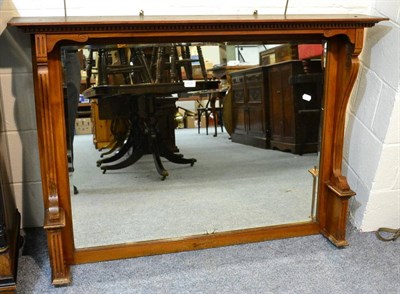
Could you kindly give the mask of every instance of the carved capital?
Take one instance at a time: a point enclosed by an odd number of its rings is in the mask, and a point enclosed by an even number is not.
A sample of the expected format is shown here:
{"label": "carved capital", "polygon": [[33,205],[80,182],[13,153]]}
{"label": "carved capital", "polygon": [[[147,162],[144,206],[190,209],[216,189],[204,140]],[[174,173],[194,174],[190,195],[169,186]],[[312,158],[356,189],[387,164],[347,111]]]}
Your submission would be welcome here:
{"label": "carved capital", "polygon": [[35,47],[34,47],[37,63],[46,63],[47,61],[47,52],[46,39],[46,35],[44,34],[36,34],[35,37]]}
{"label": "carved capital", "polygon": [[337,170],[335,170],[333,174],[334,174],[333,178],[333,182],[332,182],[328,185],[332,187],[332,189],[340,191],[350,191],[350,187],[347,181],[347,178],[341,174],[341,171]]}

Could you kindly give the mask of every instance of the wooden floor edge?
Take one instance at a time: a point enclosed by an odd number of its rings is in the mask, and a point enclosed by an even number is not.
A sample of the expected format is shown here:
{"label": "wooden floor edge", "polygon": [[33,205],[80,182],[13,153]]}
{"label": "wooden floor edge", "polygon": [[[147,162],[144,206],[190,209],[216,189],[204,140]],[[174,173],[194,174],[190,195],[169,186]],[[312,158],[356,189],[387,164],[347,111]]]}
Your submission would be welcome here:
{"label": "wooden floor edge", "polygon": [[78,249],[74,253],[74,263],[78,264],[138,257],[195,250],[249,243],[260,242],[270,240],[296,237],[312,235],[321,233],[318,223],[312,222],[299,223],[240,230],[179,238],[140,242]]}

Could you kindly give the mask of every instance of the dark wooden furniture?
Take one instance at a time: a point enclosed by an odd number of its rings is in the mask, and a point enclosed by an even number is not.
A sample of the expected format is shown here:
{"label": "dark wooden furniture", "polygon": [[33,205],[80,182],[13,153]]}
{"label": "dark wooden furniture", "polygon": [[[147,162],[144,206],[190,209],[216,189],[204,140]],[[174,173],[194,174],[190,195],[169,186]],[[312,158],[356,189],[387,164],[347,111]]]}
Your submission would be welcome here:
{"label": "dark wooden furniture", "polygon": [[[205,248],[314,234],[322,234],[338,247],[347,246],[346,233],[348,200],[354,195],[342,173],[342,161],[345,112],[348,100],[358,72],[359,64],[358,57],[363,47],[364,29],[386,19],[359,15],[243,15],[225,16],[190,16],[90,17],[14,18],[7,24],[19,28],[32,35],[32,58],[36,103],[37,120],[46,229],[52,273],[51,280],[54,285],[70,283],[70,268],[73,264]],[[324,110],[318,184],[318,201],[316,218],[307,222],[262,227],[169,239],[91,248],[76,249],[74,245],[71,207],[66,154],[64,113],[61,76],[60,47],[66,44],[109,43],[118,39],[126,43],[199,42],[242,42],[283,43],[289,41],[309,41],[314,43],[327,42],[327,62],[324,77]]]}
{"label": "dark wooden furniture", "polygon": [[[107,170],[112,170],[124,168],[136,162],[145,154],[152,154],[157,171],[161,176],[163,181],[168,175],[168,171],[164,168],[160,157],[164,157],[172,162],[180,164],[190,164],[192,167],[196,160],[195,158],[187,159],[180,155],[174,154],[175,149],[174,130],[173,121],[174,113],[168,105],[174,105],[177,98],[170,97],[174,93],[185,93],[195,91],[205,91],[209,92],[218,88],[219,81],[196,81],[195,83],[188,85],[184,82],[168,83],[146,83],[131,85],[103,85],[91,87],[83,92],[84,96],[90,99],[98,99],[99,103],[103,102],[107,104],[108,110],[104,112],[112,116],[109,118],[127,118],[130,122],[130,128],[126,142],[121,148],[117,154],[108,158],[98,161],[98,164],[104,172]],[[128,150],[132,150],[128,158],[118,163],[102,165],[105,163],[111,163],[121,158]],[[116,105],[117,109],[113,109]]]}
{"label": "dark wooden furniture", "polygon": [[[321,61],[309,61],[307,67],[308,72],[304,71],[303,61],[294,60],[263,66],[258,66],[253,68],[231,73],[233,112],[233,126],[232,141],[263,148],[277,149],[298,154],[317,152],[323,86],[321,65]],[[309,97],[311,101],[306,101]],[[310,96],[302,96],[305,94]]]}
{"label": "dark wooden furniture", "polygon": [[272,65],[268,67],[268,91],[270,106],[269,108],[270,112],[270,148],[300,154],[317,152],[319,144],[319,135],[320,119],[322,103],[322,91],[323,83],[322,78],[321,61],[316,61],[310,62],[310,66],[313,70],[307,73],[304,72],[303,63],[300,61],[290,61]]}
{"label": "dark wooden furniture", "polygon": [[22,244],[22,239],[20,236],[20,214],[16,207],[15,201],[11,195],[11,193],[6,193],[1,179],[0,182],[0,293],[15,293],[16,289],[17,272],[19,249]]}
{"label": "dark wooden furniture", "polygon": [[[225,82],[223,86],[227,87],[231,87],[232,83],[231,82],[231,77],[229,73],[240,70],[253,67],[253,66],[246,65],[234,66],[221,65],[219,66],[215,66],[211,69],[212,75],[215,78],[221,80],[221,83]],[[223,105],[224,110],[222,116],[223,122],[225,129],[230,136],[233,132],[232,117],[232,93],[231,88],[226,94],[224,98]]]}
{"label": "dark wooden furniture", "polygon": [[[195,159],[185,159],[182,154],[175,154],[178,150],[175,144],[175,127],[176,99],[171,95],[196,91],[214,91],[218,86],[218,81],[208,81],[201,46],[195,46],[199,58],[191,59],[189,44],[175,45],[176,44],[158,46],[152,45],[143,45],[125,44],[121,46],[91,46],[89,56],[91,60],[93,50],[97,50],[99,57],[98,66],[99,84],[83,91],[83,96],[96,100],[98,106],[99,118],[103,120],[111,120],[111,131],[113,140],[109,150],[101,154],[101,157],[112,154],[112,155],[98,160],[97,164],[103,171],[120,169],[125,168],[135,163],[145,154],[152,154],[156,168],[164,181],[168,174],[161,161],[161,156],[174,163],[194,165]],[[200,81],[193,81],[192,62],[199,62],[202,74]],[[114,62],[109,61],[109,55],[115,58]],[[150,56],[146,57],[145,51],[152,52]],[[182,73],[191,81],[184,80]],[[89,62],[88,77],[91,71]],[[128,61],[128,51],[131,53]]]}
{"label": "dark wooden furniture", "polygon": [[238,142],[263,148],[269,148],[269,121],[268,76],[268,67],[255,67],[253,68],[231,73],[232,93],[232,116],[233,132],[231,136],[233,142]]}
{"label": "dark wooden furniture", "polygon": [[[133,136],[140,134],[140,131],[144,131],[145,125],[143,125],[147,110],[151,110],[154,121],[154,126],[161,144],[172,153],[179,152],[175,140],[175,128],[176,98],[155,97],[156,99],[152,101],[153,105],[145,107],[146,100],[141,97],[130,95],[116,95],[109,97],[104,93],[96,96],[96,91],[92,91],[95,86],[88,95],[88,97],[99,97],[99,99],[92,99],[95,106],[96,123],[94,139],[96,144],[98,144],[99,139],[104,137],[105,139],[102,145],[107,151],[102,152],[97,164],[103,171],[114,169],[124,168],[133,163],[126,165],[120,164],[115,166],[115,161],[119,160],[132,150],[138,138],[134,140]],[[143,154],[152,154],[150,146],[146,143],[143,150]],[[140,99],[142,103],[139,110],[138,102]],[[108,137],[108,144],[105,143]],[[153,99],[148,96],[148,100]],[[141,138],[146,139],[142,135]]]}
{"label": "dark wooden furniture", "polygon": [[85,103],[79,103],[78,106],[77,114],[77,118],[90,118],[92,114],[91,105],[91,103],[87,102],[83,102]]}

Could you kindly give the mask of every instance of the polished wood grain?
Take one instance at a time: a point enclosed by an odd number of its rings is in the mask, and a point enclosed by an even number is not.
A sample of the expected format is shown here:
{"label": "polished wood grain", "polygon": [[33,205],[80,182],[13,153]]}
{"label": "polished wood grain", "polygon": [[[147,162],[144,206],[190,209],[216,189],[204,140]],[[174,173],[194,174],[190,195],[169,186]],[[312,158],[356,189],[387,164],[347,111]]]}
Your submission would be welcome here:
{"label": "polished wood grain", "polygon": [[[46,212],[46,226],[52,271],[52,283],[57,284],[65,284],[70,281],[69,266],[77,263],[98,261],[205,248],[312,234],[320,232],[338,247],[348,245],[345,237],[346,231],[348,200],[354,194],[342,173],[342,160],[345,110],[358,70],[358,57],[363,46],[364,29],[373,26],[379,22],[388,19],[359,15],[238,15],[234,16],[187,16],[93,17],[15,18],[7,25],[18,27],[33,36],[32,50],[38,132],[44,205]],[[186,42],[226,42],[283,43],[289,41],[327,43],[327,64],[325,72],[324,101],[324,118],[322,130],[321,158],[319,175],[317,216],[315,222],[285,225],[189,237],[179,239],[155,241],[77,250],[74,246],[65,139],[60,51],[61,46],[67,44],[74,45],[120,43],[125,44]]]}
{"label": "polished wood grain", "polygon": [[0,206],[1,211],[0,214],[1,237],[0,256],[0,293],[16,293],[17,274],[18,264],[19,250],[22,245],[22,238],[20,235],[20,221],[21,217],[15,205],[14,199],[5,195],[3,191],[0,191],[0,201],[3,202]]}
{"label": "polished wood grain", "polygon": [[329,39],[327,54],[327,62],[325,84],[325,89],[324,118],[322,131],[323,137],[321,144],[321,154],[319,192],[324,197],[319,197],[319,203],[318,207],[319,215],[319,221],[321,225],[321,232],[337,246],[345,246],[349,244],[345,239],[349,197],[356,195],[350,188],[348,183],[346,177],[342,175],[342,161],[345,117],[345,113],[350,94],[356,78],[359,66],[358,55],[360,54],[362,46],[362,39],[360,39],[360,32],[356,31],[353,35],[358,35],[357,39],[358,43],[353,44],[338,35]]}
{"label": "polished wood grain", "polygon": [[271,226],[251,229],[247,229],[224,232],[212,233],[204,235],[191,236],[179,238],[157,240],[123,244],[118,244],[110,246],[104,246],[81,249],[76,250],[76,264],[110,260],[160,254],[202,249],[225,246],[235,244],[239,244],[285,238],[313,235],[318,234],[320,230],[319,225],[315,222],[305,222],[303,223]]}

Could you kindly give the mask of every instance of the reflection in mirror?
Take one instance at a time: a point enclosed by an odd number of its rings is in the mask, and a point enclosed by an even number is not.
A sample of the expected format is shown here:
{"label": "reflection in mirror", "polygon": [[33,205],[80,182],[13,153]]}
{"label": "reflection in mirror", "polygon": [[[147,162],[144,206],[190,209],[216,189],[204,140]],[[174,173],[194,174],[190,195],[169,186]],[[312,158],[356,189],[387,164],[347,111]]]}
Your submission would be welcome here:
{"label": "reflection in mirror", "polygon": [[70,175],[72,213],[75,247],[80,248],[182,237],[300,222],[313,221],[315,217],[319,155],[319,127],[321,119],[324,57],[322,44],[193,44],[159,44],[91,46],[62,48],[68,156]]}

